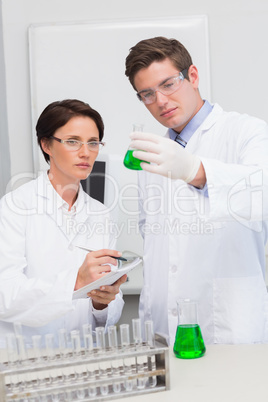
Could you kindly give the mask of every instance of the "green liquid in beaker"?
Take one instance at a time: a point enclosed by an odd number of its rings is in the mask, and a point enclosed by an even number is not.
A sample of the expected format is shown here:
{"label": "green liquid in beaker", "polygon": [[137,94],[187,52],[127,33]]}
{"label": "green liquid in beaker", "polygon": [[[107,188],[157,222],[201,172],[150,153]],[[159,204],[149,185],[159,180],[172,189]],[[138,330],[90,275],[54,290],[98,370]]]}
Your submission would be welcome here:
{"label": "green liquid in beaker", "polygon": [[125,166],[126,167],[133,170],[142,170],[141,165],[140,167],[141,160],[134,157],[133,154],[134,150],[128,150],[126,154],[123,162]]}
{"label": "green liquid in beaker", "polygon": [[198,324],[191,324],[187,325],[179,325],[177,328],[176,336],[173,350],[176,357],[184,359],[191,359],[200,357],[204,355],[206,350],[202,335],[201,330]]}

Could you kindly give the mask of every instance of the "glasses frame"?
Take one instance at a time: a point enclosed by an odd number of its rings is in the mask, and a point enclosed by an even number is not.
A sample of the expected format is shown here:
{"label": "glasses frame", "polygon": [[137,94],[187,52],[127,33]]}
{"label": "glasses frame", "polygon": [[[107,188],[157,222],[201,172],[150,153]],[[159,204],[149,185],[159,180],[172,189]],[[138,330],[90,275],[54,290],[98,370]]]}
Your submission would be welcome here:
{"label": "glasses frame", "polygon": [[[145,89],[136,93],[137,96],[139,100],[145,104],[151,104],[155,102],[156,98],[156,93],[157,91],[166,96],[170,95],[174,93],[179,89],[181,85],[179,84],[175,89],[168,93],[163,92],[158,88],[165,84],[165,82],[173,78],[176,83],[179,79],[181,84],[187,76],[188,70],[189,69],[185,69],[175,75],[171,76],[167,78],[158,85],[153,88],[151,88]],[[142,92],[152,91],[152,93],[151,97],[153,97],[153,100],[147,99],[143,99],[142,96]]]}
{"label": "glasses frame", "polygon": [[[54,139],[60,143],[63,144],[67,145],[66,143],[69,141],[74,141],[78,143],[79,144],[79,148],[77,149],[69,149],[69,151],[78,151],[81,149],[83,145],[87,145],[89,150],[93,152],[98,152],[105,146],[105,142],[99,141],[95,141],[83,142],[75,139],[73,140],[69,139],[67,140],[63,140],[58,138],[54,136],[52,136],[49,138]],[[90,148],[90,144],[92,143],[97,143],[99,144],[99,148],[97,150],[95,149]],[[101,149],[100,147],[101,145]]]}

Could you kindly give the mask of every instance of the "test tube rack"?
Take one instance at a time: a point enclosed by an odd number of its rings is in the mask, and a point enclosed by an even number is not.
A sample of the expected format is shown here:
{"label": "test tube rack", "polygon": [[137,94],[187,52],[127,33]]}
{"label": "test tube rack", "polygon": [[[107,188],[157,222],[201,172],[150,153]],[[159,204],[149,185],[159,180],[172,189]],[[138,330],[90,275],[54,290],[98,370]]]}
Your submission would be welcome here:
{"label": "test tube rack", "polygon": [[[30,402],[45,402],[104,401],[142,394],[153,393],[170,389],[169,358],[169,349],[164,339],[156,334],[155,346],[149,347],[142,343],[138,349],[133,343],[126,349],[119,346],[116,351],[106,348],[103,354],[99,354],[95,348],[90,353],[82,347],[79,355],[67,354],[63,356],[56,353],[53,357],[44,355],[41,359],[29,358],[13,364],[5,362],[0,365],[0,402]],[[88,375],[92,365],[99,368],[100,364],[107,364],[107,377],[103,378],[99,375],[98,369],[95,370],[93,378]],[[112,363],[116,360],[122,363],[119,367],[119,373],[117,377],[112,375]],[[141,356],[145,362],[142,373],[138,371],[135,363]],[[127,360],[134,362],[131,366],[131,372],[125,373],[123,361]],[[141,390],[138,386],[138,381],[143,378],[145,385]],[[127,391],[124,386],[125,381],[134,385]],[[120,385],[116,393],[113,386],[114,382]],[[103,395],[101,391],[102,387],[106,387],[107,395]],[[155,365],[150,366],[151,359],[154,359]],[[90,390],[95,389],[95,395],[90,394]],[[154,383],[152,387],[149,382]]]}

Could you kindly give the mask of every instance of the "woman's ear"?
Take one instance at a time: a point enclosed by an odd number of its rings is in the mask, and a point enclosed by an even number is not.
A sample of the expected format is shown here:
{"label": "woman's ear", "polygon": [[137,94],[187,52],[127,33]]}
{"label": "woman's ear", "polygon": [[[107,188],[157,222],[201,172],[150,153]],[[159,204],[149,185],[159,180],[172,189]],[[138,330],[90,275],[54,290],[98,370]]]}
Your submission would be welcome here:
{"label": "woman's ear", "polygon": [[41,144],[42,150],[50,156],[51,156],[50,146],[50,142],[48,138],[42,138],[41,140]]}

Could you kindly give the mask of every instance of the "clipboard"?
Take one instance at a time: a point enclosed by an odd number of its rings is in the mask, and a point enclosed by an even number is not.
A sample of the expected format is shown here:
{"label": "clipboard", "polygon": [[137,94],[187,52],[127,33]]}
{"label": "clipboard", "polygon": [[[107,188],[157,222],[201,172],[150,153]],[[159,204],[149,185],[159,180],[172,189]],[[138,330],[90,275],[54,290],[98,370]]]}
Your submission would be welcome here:
{"label": "clipboard", "polygon": [[142,258],[140,256],[132,257],[126,257],[128,262],[118,261],[118,265],[117,269],[110,272],[93,282],[73,292],[73,300],[83,298],[88,298],[87,293],[95,289],[99,289],[101,286],[110,285],[117,281],[120,277],[129,272],[137,266],[142,262]]}

